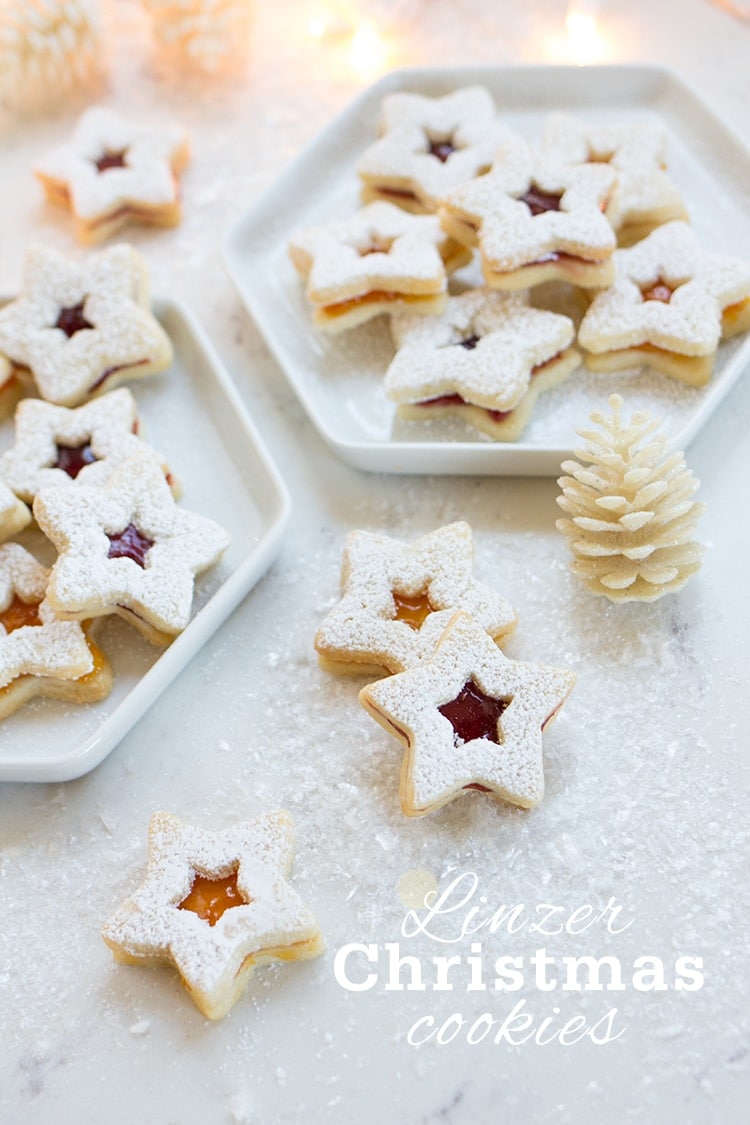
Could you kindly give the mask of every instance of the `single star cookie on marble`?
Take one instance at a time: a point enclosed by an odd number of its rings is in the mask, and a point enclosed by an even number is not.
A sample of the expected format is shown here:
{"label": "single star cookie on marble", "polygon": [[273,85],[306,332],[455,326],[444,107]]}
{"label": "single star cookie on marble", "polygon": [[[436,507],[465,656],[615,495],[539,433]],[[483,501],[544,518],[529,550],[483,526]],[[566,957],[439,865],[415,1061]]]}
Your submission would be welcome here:
{"label": "single star cookie on marble", "polygon": [[229,544],[229,534],[212,520],[177,506],[159,465],[150,457],[136,455],[117,464],[102,486],[46,487],[37,494],[32,511],[40,527],[60,552],[51,572],[47,598],[60,617],[78,620],[117,612],[157,644],[166,644],[189,623],[195,576],[215,563]]}
{"label": "single star cookie on marble", "polygon": [[88,109],[79,120],[71,141],[52,151],[36,164],[34,171],[50,201],[71,208],[76,236],[86,245],[101,242],[130,222],[165,227],[178,225],[181,215],[179,176],[189,161],[189,141],[184,128],[171,125],[158,126],[137,124],[126,120],[107,108],[95,106]]}
{"label": "single star cookie on marble", "polygon": [[19,296],[0,310],[0,352],[16,365],[30,370],[42,398],[59,405],[74,406],[128,378],[140,378],[166,369],[173,358],[171,341],[150,310],[148,271],[144,260],[132,247],[122,244],[87,256],[83,261],[70,261],[56,252],[41,246],[32,246],[25,256]]}
{"label": "single star cookie on marble", "polygon": [[606,163],[615,171],[616,182],[605,213],[622,241],[633,243],[666,222],[688,218],[687,210],[677,187],[666,171],[664,161],[665,137],[663,128],[655,121],[644,120],[606,125],[587,123],[567,113],[558,112],[548,116],[543,127],[541,149],[546,157],[564,163]]}
{"label": "single star cookie on marble", "polygon": [[430,659],[403,672],[363,688],[358,699],[373,718],[405,746],[400,791],[403,813],[415,817],[434,811],[468,789],[482,790],[523,809],[539,804],[544,794],[542,731],[557,713],[572,689],[576,676],[569,670],[508,660],[476,622],[460,611],[453,616]]}
{"label": "single star cookie on marble", "polygon": [[473,578],[473,537],[471,528],[464,520],[444,526],[409,543],[359,529],[349,533],[344,546],[341,581],[343,598],[325,618],[314,639],[322,668],[334,672],[380,674],[400,671],[417,663],[430,653],[437,638],[425,633],[425,622],[438,615],[444,623],[456,608],[470,612],[487,634],[499,642],[511,635],[516,623],[516,611],[503,597]]}
{"label": "single star cookie on marble", "polygon": [[569,165],[544,159],[524,141],[516,138],[500,147],[490,172],[446,194],[437,213],[447,234],[468,246],[479,246],[484,277],[488,287],[515,290],[551,280],[563,280],[582,287],[597,288],[610,284],[613,276],[612,254],[617,240],[604,212],[615,183],[614,171],[606,165]]}
{"label": "single star cookie on marble", "polygon": [[0,545],[0,718],[5,718],[34,697],[49,697],[74,702],[87,702],[104,698],[111,690],[112,672],[106,657],[87,635],[79,622],[60,620],[45,597],[50,572],[17,543]]}
{"label": "single star cookie on marble", "polygon": [[287,880],[293,857],[293,823],[288,813],[280,810],[220,832],[208,832],[185,824],[167,813],[154,813],[149,827],[149,864],[146,879],[103,928],[102,937],[119,961],[134,964],[173,963],[193,1000],[206,1017],[215,1021],[224,1017],[239,998],[256,965],[276,961],[295,961],[317,957],[323,950],[323,941],[313,915]]}
{"label": "single star cookie on marble", "polygon": [[455,414],[497,440],[516,440],[530,417],[538,393],[564,380],[581,363],[578,353],[571,347],[576,331],[570,318],[527,306],[527,295],[479,288],[448,299],[446,310],[438,316],[424,319],[397,313],[391,319],[391,331],[398,350],[385,375],[385,392],[396,404],[399,417],[411,420],[423,420]]}
{"label": "single star cookie on marble", "polygon": [[405,309],[428,315],[441,311],[446,301],[447,274],[469,260],[470,254],[446,235],[434,215],[412,215],[389,203],[375,201],[347,219],[311,227],[296,233],[290,241],[289,251],[294,266],[306,280],[306,296],[313,309],[313,324],[330,332],[337,332],[365,322],[382,313]]}
{"label": "single star cookie on marble", "polygon": [[119,388],[72,410],[37,399],[24,399],[17,407],[15,418],[15,444],[0,456],[0,476],[21,499],[31,503],[39,490],[48,486],[78,484],[102,484],[117,463],[135,454],[155,457],[175,495],[177,486],[163,459],[138,436],[139,424],[136,401],[128,388]]}
{"label": "single star cookie on marble", "polygon": [[398,92],[384,97],[381,110],[381,136],[363,154],[357,164],[357,171],[362,181],[362,197],[365,202],[382,199],[416,213],[430,213],[436,210],[440,199],[447,191],[487,171],[491,165],[497,149],[511,134],[510,129],[499,120],[494,102],[488,90],[480,86],[464,88],[442,97],[432,97],[406,92]]}
{"label": "single star cookie on marble", "polygon": [[710,380],[719,341],[750,327],[750,261],[704,252],[691,226],[678,220],[658,228],[642,242],[615,253],[616,276],[611,288],[595,296],[580,325],[578,341],[587,352],[586,363],[592,370],[608,372],[646,365],[693,386],[701,386]]}

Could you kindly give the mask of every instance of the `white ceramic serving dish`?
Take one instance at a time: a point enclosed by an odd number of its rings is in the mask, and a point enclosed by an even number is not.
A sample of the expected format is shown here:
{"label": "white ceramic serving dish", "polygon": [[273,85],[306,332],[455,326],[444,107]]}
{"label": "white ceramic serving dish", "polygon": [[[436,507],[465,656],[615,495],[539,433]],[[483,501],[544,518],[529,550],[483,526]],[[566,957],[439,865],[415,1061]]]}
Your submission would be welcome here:
{"label": "white ceramic serving dish", "polygon": [[301,281],[288,260],[287,242],[294,229],[348,215],[359,205],[355,160],[375,136],[382,95],[399,89],[439,96],[471,83],[488,86],[508,123],[529,138],[537,136],[544,117],[550,110],[566,110],[602,123],[647,118],[660,120],[666,130],[669,171],[683,192],[694,225],[706,249],[750,257],[750,229],[745,218],[750,206],[750,152],[680,78],[662,68],[647,66],[594,67],[452,68],[394,72],[363,93],[326,129],[229,231],[224,244],[225,262],[238,291],[314,425],[335,452],[351,465],[365,470],[404,473],[555,475],[576,444],[575,432],[615,389],[622,392],[628,408],[649,408],[662,419],[676,446],[684,447],[706,421],[750,360],[750,336],[738,337],[720,346],[714,376],[707,386],[696,390],[647,370],[631,374],[598,376],[581,369],[566,383],[541,396],[521,442],[496,444],[458,420],[406,423],[394,420],[394,408],[382,391],[382,377],[393,353],[385,317],[333,338],[312,328]]}

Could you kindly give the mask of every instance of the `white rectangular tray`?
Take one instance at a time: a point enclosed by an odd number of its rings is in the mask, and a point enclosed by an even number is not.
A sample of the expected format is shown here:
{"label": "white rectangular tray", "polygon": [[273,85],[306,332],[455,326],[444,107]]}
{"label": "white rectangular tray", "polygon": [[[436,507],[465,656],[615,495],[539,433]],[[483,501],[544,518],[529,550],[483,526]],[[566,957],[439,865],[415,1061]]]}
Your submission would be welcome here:
{"label": "white rectangular tray", "polygon": [[675,445],[684,449],[750,361],[750,336],[738,337],[720,346],[714,377],[705,388],[693,389],[647,370],[637,374],[595,375],[581,368],[569,381],[541,396],[521,443],[494,443],[457,420],[410,423],[393,421],[394,408],[382,391],[382,378],[393,352],[385,317],[332,338],[312,328],[301,281],[288,259],[287,243],[294,229],[350,215],[358,207],[357,157],[375,136],[382,95],[399,89],[440,96],[459,87],[479,83],[490,89],[507,123],[529,138],[536,136],[547,112],[562,109],[602,123],[647,118],[660,120],[666,130],[668,166],[687,203],[694,226],[706,249],[750,257],[750,153],[683,81],[662,68],[646,66],[603,67],[453,68],[394,72],[363,93],[314,142],[229,231],[224,244],[225,263],[241,297],[317,430],[341,458],[360,469],[401,473],[555,475],[576,444],[575,432],[615,389],[622,392],[628,408],[649,408],[664,421]]}
{"label": "white rectangular tray", "polygon": [[[193,616],[187,628],[164,650],[155,647],[118,617],[105,619],[96,639],[113,664],[114,684],[110,697],[98,703],[79,706],[41,698],[25,706],[0,725],[0,781],[65,781],[85,774],[101,762],[219,626],[274,560],[289,513],[288,493],[218,357],[194,319],[176,301],[156,301],[153,309],[174,343],[175,359],[168,372],[129,384],[138,402],[143,437],[163,454],[182,486],[181,505],[216,520],[230,531],[233,540],[218,565],[197,578]],[[44,561],[45,538],[36,530],[18,538]],[[13,425],[9,420],[0,429],[3,448],[13,443]]]}

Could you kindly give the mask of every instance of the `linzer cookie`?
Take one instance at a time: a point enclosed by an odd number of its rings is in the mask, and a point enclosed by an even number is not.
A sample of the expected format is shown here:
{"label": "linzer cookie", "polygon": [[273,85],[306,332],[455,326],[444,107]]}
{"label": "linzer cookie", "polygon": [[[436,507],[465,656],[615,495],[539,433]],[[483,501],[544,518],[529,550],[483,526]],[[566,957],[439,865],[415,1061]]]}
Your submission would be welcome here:
{"label": "linzer cookie", "polygon": [[4,544],[0,549],[0,718],[5,718],[31,699],[42,696],[78,703],[103,699],[111,689],[112,673],[105,656],[86,634],[78,622],[60,620],[45,597],[49,572],[18,544]]}
{"label": "linzer cookie", "polygon": [[414,213],[428,213],[436,211],[440,198],[448,191],[490,169],[497,148],[511,135],[509,128],[499,120],[494,102],[489,92],[484,87],[468,87],[442,97],[433,98],[413,93],[398,92],[384,97],[381,109],[381,136],[360,158],[356,168],[362,182],[363,201],[386,200]]}
{"label": "linzer cookie", "polygon": [[446,300],[448,273],[466,263],[471,255],[445,234],[434,215],[414,216],[386,202],[374,202],[348,219],[309,228],[294,234],[289,247],[292,262],[306,280],[306,295],[313,309],[313,324],[330,332],[337,332],[365,322],[382,313],[408,309],[414,313],[431,315],[442,311]]}
{"label": "linzer cookie", "polygon": [[400,793],[403,812],[409,816],[420,816],[436,810],[467,790],[478,790],[525,809],[539,803],[544,794],[542,732],[558,712],[574,684],[575,676],[568,670],[508,660],[483,629],[465,613],[457,612],[449,623],[430,659],[408,670],[363,688],[358,698],[370,715],[403,744],[405,751],[402,768]]}
{"label": "linzer cookie", "polygon": [[156,644],[166,644],[189,623],[195,576],[215,563],[229,544],[229,534],[213,521],[177,506],[159,465],[150,457],[133,456],[117,464],[102,486],[46,487],[38,493],[32,509],[39,525],[60,553],[51,573],[47,599],[60,616],[66,619],[83,619],[113,613],[120,614]]}
{"label": "linzer cookie", "polygon": [[344,547],[341,581],[343,597],[323,621],[314,640],[321,664],[328,671],[379,675],[406,669],[429,655],[437,638],[424,633],[425,622],[438,615],[445,625],[445,613],[459,608],[471,614],[490,637],[500,642],[512,633],[516,622],[516,612],[505,599],[473,578],[473,538],[470,526],[462,521],[444,526],[408,544],[377,533],[359,530],[349,533]]}
{"label": "linzer cookie", "polygon": [[25,257],[19,296],[0,310],[0,351],[16,366],[29,370],[43,399],[60,405],[75,406],[92,396],[110,390],[124,379],[139,378],[164,370],[172,360],[171,341],[150,311],[148,272],[143,258],[128,245],[118,245],[75,262],[39,245],[30,248]]}
{"label": "linzer cookie", "polygon": [[720,339],[750,328],[750,262],[723,255],[704,253],[691,226],[678,221],[661,226],[636,246],[617,251],[615,256],[616,276],[611,288],[595,297],[579,328],[579,342],[586,351],[586,363],[592,370],[607,372],[646,365],[695,387],[704,384],[710,379]]}
{"label": "linzer cookie", "polygon": [[399,418],[422,421],[454,415],[497,440],[515,440],[526,426],[539,393],[562,381],[580,364],[579,354],[570,346],[576,333],[570,318],[527,306],[527,295],[480,289],[449,298],[445,312],[433,318],[420,318],[398,313],[391,318],[391,329],[397,351],[385,377],[385,393],[396,403]]}
{"label": "linzer cookie", "polygon": [[616,182],[606,208],[607,217],[617,232],[620,241],[629,244],[644,237],[657,227],[669,221],[688,218],[686,207],[674,182],[665,170],[665,137],[663,128],[655,122],[645,120],[607,125],[594,125],[564,113],[552,113],[545,121],[542,139],[542,151],[547,158],[566,163],[606,163],[615,171]]}
{"label": "linzer cookie", "polygon": [[604,212],[615,183],[614,171],[606,165],[569,165],[544,159],[518,138],[501,146],[490,172],[446,194],[438,213],[448,235],[470,247],[479,246],[485,283],[492,288],[519,289],[552,280],[563,280],[588,289],[608,286],[613,278],[612,254],[617,240]]}
{"label": "linzer cookie", "polygon": [[161,962],[173,965],[198,1008],[209,1020],[223,1019],[238,999],[257,965],[277,961],[289,962],[317,957],[323,950],[323,940],[312,913],[287,880],[293,857],[293,826],[289,814],[280,810],[215,834],[185,824],[167,813],[155,813],[149,827],[149,863],[146,879],[103,928],[102,937],[119,962],[150,965]]}
{"label": "linzer cookie", "polygon": [[128,122],[105,107],[91,107],[80,118],[71,141],[50,153],[38,162],[34,171],[50,201],[71,209],[76,236],[85,244],[99,243],[130,223],[169,227],[178,225],[181,215],[179,176],[189,161],[189,142],[185,130],[173,125],[156,127]]}
{"label": "linzer cookie", "polygon": [[121,388],[103,395],[76,409],[69,409],[36,399],[26,399],[19,403],[15,417],[15,444],[0,457],[0,475],[21,499],[31,503],[41,488],[74,483],[102,484],[117,463],[137,453],[155,458],[175,494],[178,486],[161,457],[138,436],[139,426],[136,401],[128,389]]}
{"label": "linzer cookie", "polygon": [[0,541],[5,541],[19,532],[31,522],[31,513],[27,505],[20,500],[9,487],[7,482],[0,475]]}

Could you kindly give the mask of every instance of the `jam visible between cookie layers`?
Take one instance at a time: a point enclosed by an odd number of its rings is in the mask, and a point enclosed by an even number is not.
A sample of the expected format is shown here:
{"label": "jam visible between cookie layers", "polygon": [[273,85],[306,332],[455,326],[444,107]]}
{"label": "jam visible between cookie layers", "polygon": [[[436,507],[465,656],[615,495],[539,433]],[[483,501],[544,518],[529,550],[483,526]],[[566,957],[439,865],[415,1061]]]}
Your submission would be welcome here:
{"label": "jam visible between cookie layers", "polygon": [[130,559],[137,563],[141,568],[145,568],[145,562],[148,552],[155,542],[145,536],[132,522],[127,527],[120,532],[106,535],[110,542],[108,554],[109,559],[125,557]]}
{"label": "jam visible between cookie layers", "polygon": [[643,301],[657,301],[669,304],[676,287],[671,286],[660,277],[655,282],[641,289],[641,293]]}
{"label": "jam visible between cookie layers", "polygon": [[27,603],[22,600],[16,594],[7,608],[0,612],[0,623],[8,634],[19,628],[26,626],[41,626],[42,623],[38,615],[38,603]]}
{"label": "jam visible between cookie layers", "polygon": [[101,174],[113,168],[118,168],[127,167],[126,159],[128,148],[119,151],[113,150],[105,150],[99,158],[94,162],[98,172]]}
{"label": "jam visible between cookie layers", "polygon": [[50,467],[60,469],[67,473],[70,478],[75,479],[84,467],[97,461],[98,459],[93,452],[88,442],[75,446],[66,445],[58,442],[56,446],[57,457]]}
{"label": "jam visible between cookie layers", "polygon": [[68,338],[70,338],[80,331],[87,329],[93,329],[94,325],[86,319],[83,312],[85,302],[85,298],[75,306],[64,307],[60,308],[54,327],[63,331]]}
{"label": "jam visible between cookie layers", "polygon": [[419,630],[426,619],[434,610],[425,591],[421,591],[414,595],[406,595],[393,590],[392,595],[395,608],[394,620],[402,621],[415,631]]}
{"label": "jam visible between cookie layers", "polygon": [[486,695],[473,680],[468,680],[455,699],[439,707],[439,712],[450,721],[454,731],[454,745],[458,746],[464,743],[479,739],[483,739],[499,744],[501,740],[498,731],[498,721],[510,703],[511,699],[497,699]]}
{"label": "jam visible between cookie layers", "polygon": [[189,893],[178,905],[178,909],[191,911],[214,927],[227,910],[245,904],[249,901],[243,897],[238,887],[236,868],[227,877],[211,878],[196,873]]}
{"label": "jam visible between cookie layers", "polygon": [[559,211],[563,193],[546,192],[533,182],[526,191],[518,197],[519,201],[525,203],[534,217],[540,214],[550,211]]}

